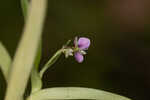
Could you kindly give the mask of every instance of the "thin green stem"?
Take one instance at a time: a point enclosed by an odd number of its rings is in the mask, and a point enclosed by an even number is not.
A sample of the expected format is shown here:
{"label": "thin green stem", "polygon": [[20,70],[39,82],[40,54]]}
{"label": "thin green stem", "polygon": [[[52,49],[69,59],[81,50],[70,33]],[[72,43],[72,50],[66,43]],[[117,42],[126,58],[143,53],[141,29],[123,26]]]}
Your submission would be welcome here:
{"label": "thin green stem", "polygon": [[27,14],[28,16],[25,27],[24,29],[22,38],[20,42],[16,53],[15,56],[14,60],[12,64],[12,69],[10,73],[10,77],[9,77],[7,90],[5,100],[21,100],[23,96],[29,77],[31,71],[34,63],[34,59],[35,59],[38,46],[42,32],[43,24],[45,16],[46,6],[47,0],[32,0],[30,5],[30,9]]}
{"label": "thin green stem", "polygon": [[57,51],[49,60],[44,66],[42,70],[40,72],[40,77],[42,78],[45,71],[55,63],[62,53],[64,51],[61,49]]}
{"label": "thin green stem", "polygon": [[66,47],[70,44],[71,40],[68,40],[66,44],[61,48],[63,49],[58,50],[49,60],[44,66],[42,70],[40,72],[40,77],[42,78],[45,71],[54,64],[63,52],[65,47]]}

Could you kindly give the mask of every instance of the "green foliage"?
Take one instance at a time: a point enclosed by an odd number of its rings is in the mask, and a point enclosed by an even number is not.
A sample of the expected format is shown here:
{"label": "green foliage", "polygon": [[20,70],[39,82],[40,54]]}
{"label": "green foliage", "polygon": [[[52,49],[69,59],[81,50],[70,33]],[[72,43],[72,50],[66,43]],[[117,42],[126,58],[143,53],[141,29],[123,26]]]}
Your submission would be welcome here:
{"label": "green foliage", "polygon": [[118,95],[111,93],[100,90],[88,88],[74,87],[62,87],[60,88],[54,88],[44,89],[35,93],[30,96],[27,100],[43,100],[58,99],[90,99],[105,100],[131,100],[131,99]]}
{"label": "green foliage", "polygon": [[42,51],[42,44],[40,40],[39,46],[35,60],[35,63],[31,73],[31,84],[32,88],[31,86],[32,90],[31,88],[31,93],[33,93],[41,89],[42,87],[42,81],[38,71],[39,65],[41,59]]}
{"label": "green foliage", "polygon": [[[39,62],[40,64],[41,57],[42,53],[41,55],[42,51],[42,40],[40,40],[39,44],[39,48],[38,48],[36,56],[35,61],[33,68],[31,72],[31,86],[32,90],[31,88],[31,93],[35,92],[41,89],[42,87],[42,81],[38,72]],[[29,7],[29,1],[27,0],[21,0],[22,11],[24,15],[24,20],[26,21],[27,14]]]}
{"label": "green foliage", "polygon": [[[32,0],[30,6],[31,8],[28,12],[29,6],[29,2],[26,0],[21,0],[22,7],[26,25],[25,26],[24,32],[22,38],[15,55],[14,61],[12,63],[11,58],[2,43],[0,43],[0,67],[7,81],[10,68],[11,62],[12,64],[13,68],[11,70],[8,86],[8,87],[5,100],[23,100],[23,94],[25,90],[28,79],[31,77],[31,93],[27,100],[39,100],[60,99],[88,99],[109,100],[131,100],[131,99],[115,94],[107,92],[100,90],[88,88],[78,87],[68,87],[52,88],[42,89],[42,78],[45,71],[51,66],[55,63],[62,53],[64,53],[64,48],[61,49],[56,52],[48,61],[44,66],[40,72],[39,69],[39,64],[41,59],[42,47],[42,42],[41,38],[43,23],[45,15],[46,3],[48,2],[45,0]],[[70,43],[70,39],[64,46],[64,47]],[[27,15],[28,15],[28,19],[26,20]],[[31,71],[31,76],[30,74]]]}
{"label": "green foliage", "polygon": [[40,90],[42,87],[42,81],[39,74],[37,70],[33,68],[31,74],[31,87],[32,85],[31,93],[33,93]]}
{"label": "green foliage", "polygon": [[28,8],[29,4],[28,0],[21,0],[21,5],[23,13],[23,14],[26,20],[28,10],[29,6]]}
{"label": "green foliage", "polygon": [[18,47],[13,61],[12,66],[13,67],[10,74],[9,81],[7,88],[6,97],[5,95],[5,100],[18,100],[22,99],[25,89],[27,85],[27,82],[30,76],[30,73],[32,69],[34,64],[34,60],[36,56],[38,45],[39,47],[39,42],[41,37],[45,15],[47,0],[32,0],[30,6],[31,8],[28,13],[28,17],[26,21],[26,23],[21,40]]}
{"label": "green foliage", "polygon": [[0,69],[2,70],[2,74],[3,73],[6,80],[7,81],[8,81],[8,77],[11,63],[11,61],[12,63],[11,58],[8,52],[2,43],[0,41]]}

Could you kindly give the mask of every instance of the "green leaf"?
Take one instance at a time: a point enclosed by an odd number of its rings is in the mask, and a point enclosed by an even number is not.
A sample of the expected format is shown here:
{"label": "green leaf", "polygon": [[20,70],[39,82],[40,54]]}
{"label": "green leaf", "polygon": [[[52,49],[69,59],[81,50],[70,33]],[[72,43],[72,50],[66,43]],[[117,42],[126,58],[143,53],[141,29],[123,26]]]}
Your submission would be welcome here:
{"label": "green leaf", "polygon": [[40,61],[41,60],[42,48],[42,44],[40,40],[38,51],[37,49],[37,54],[35,59],[35,63],[31,73],[31,87],[32,85],[31,93],[33,93],[41,89],[42,87],[42,81],[39,74],[38,70]]}
{"label": "green leaf", "polygon": [[[34,66],[31,72],[31,88],[32,86],[31,93],[32,93],[41,89],[42,87],[42,81],[39,75],[38,70],[39,64],[41,59],[42,45],[41,41],[40,39],[39,47],[37,51],[36,57],[35,60]],[[21,0],[21,5],[24,17],[25,21],[26,20],[27,14],[29,7],[29,1],[27,0]]]}
{"label": "green leaf", "polygon": [[[42,40],[40,40],[39,47],[37,51],[37,54],[35,60],[34,66],[31,72],[31,88],[32,86],[31,93],[32,93],[41,89],[42,87],[42,81],[38,72],[38,69],[41,58],[42,46]],[[29,1],[27,0],[21,0],[21,5],[24,17],[25,21],[26,20],[27,14],[29,7]]]}
{"label": "green leaf", "polygon": [[11,58],[9,54],[3,44],[0,42],[0,67],[3,73],[6,80],[8,81],[8,76],[10,68],[11,63],[11,61],[12,63]]}
{"label": "green leaf", "polygon": [[42,55],[42,40],[40,40],[39,47],[37,51],[37,54],[35,60],[35,68],[38,70],[40,62]]}
{"label": "green leaf", "polygon": [[10,75],[6,93],[5,98],[5,100],[21,100],[21,99],[23,96],[25,89],[27,85],[28,80],[30,76],[31,71],[33,67],[35,58],[36,56],[37,50],[42,33],[42,31],[44,23],[45,16],[46,14],[47,0],[30,0],[30,10],[28,11],[27,18],[24,30],[15,55],[14,59],[12,63],[12,67]]}
{"label": "green leaf", "polygon": [[91,99],[106,100],[131,100],[131,99],[115,94],[107,92],[100,90],[88,88],[78,87],[61,87],[59,88],[54,88],[44,89],[37,92],[33,94],[29,97],[28,98],[27,100],[43,100],[58,99]]}
{"label": "green leaf", "polygon": [[35,68],[34,68],[31,73],[31,82],[32,88],[31,93],[33,93],[40,90],[42,87],[42,81],[38,72]]}
{"label": "green leaf", "polygon": [[29,6],[28,8],[29,5],[29,2],[28,1],[30,0],[21,0],[21,5],[23,13],[23,14],[26,20],[28,10]]}

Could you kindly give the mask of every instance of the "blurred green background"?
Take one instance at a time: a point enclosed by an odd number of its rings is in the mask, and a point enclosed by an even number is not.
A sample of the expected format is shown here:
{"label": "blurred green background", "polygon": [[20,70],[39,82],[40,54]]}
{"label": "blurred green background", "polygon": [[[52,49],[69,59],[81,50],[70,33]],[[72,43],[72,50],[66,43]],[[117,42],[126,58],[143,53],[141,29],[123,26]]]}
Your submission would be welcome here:
{"label": "blurred green background", "polygon": [[[73,57],[66,59],[65,60],[63,55],[53,67],[46,72],[43,79],[44,83],[44,88],[49,87],[72,86],[78,86],[94,88],[116,93],[122,95],[126,96],[135,100],[150,100],[149,89],[150,91],[150,33],[150,1],[146,0],[49,0],[47,15],[44,28],[43,35],[43,53],[42,60],[40,66],[42,67],[46,62],[68,39],[72,39],[76,36],[84,36],[90,38],[92,43],[87,55],[85,56],[85,60],[82,64],[78,64]],[[24,20],[20,5],[20,0],[3,0],[0,4],[0,39],[13,57],[17,46],[19,42],[24,24]],[[7,84],[3,83],[4,79],[0,73],[0,100],[2,100],[5,90]]]}

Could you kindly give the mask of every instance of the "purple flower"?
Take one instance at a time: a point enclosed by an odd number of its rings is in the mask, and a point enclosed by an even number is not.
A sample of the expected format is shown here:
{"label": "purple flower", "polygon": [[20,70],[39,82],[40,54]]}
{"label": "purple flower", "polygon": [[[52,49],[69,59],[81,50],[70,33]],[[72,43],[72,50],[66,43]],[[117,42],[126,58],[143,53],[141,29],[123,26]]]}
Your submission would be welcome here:
{"label": "purple flower", "polygon": [[76,36],[74,43],[76,51],[75,54],[75,59],[80,63],[82,63],[84,59],[83,55],[87,54],[86,53],[85,50],[87,50],[89,48],[90,44],[90,39],[83,37],[82,37],[78,39],[77,38]]}

